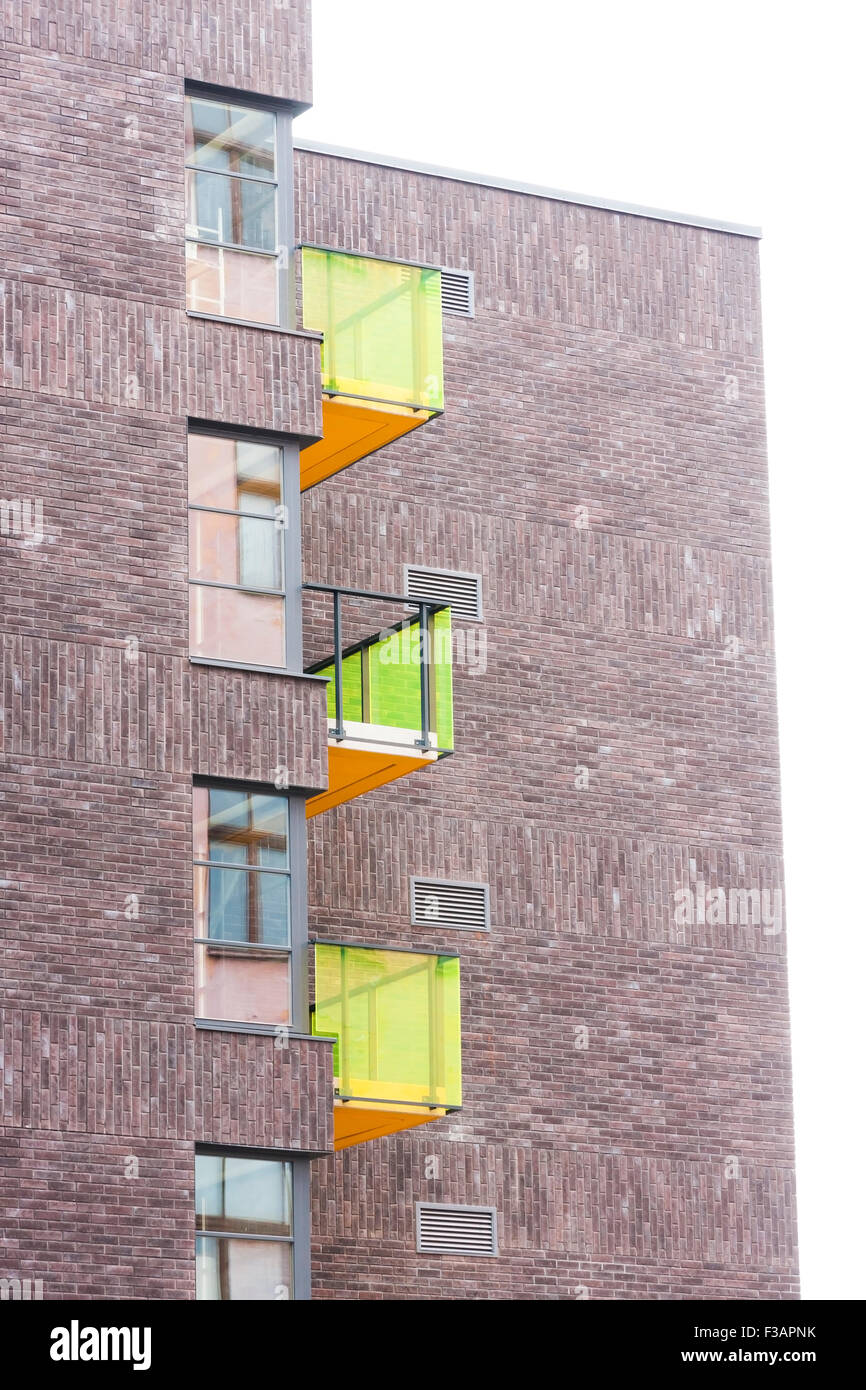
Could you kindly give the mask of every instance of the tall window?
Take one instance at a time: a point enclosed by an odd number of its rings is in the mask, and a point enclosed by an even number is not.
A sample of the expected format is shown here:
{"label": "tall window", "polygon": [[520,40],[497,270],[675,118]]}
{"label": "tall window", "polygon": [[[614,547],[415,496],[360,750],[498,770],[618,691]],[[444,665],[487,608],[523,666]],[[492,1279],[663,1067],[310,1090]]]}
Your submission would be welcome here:
{"label": "tall window", "polygon": [[202,1300],[278,1300],[294,1298],[293,1164],[276,1158],[246,1158],[217,1153],[198,1154],[195,1159],[197,1299]]}
{"label": "tall window", "polygon": [[190,655],[246,664],[283,668],[288,665],[286,615],[287,515],[284,503],[285,480],[284,447],[236,438],[190,432],[188,444],[190,624]]}
{"label": "tall window", "polygon": [[291,1021],[291,877],[289,797],[279,794],[254,793],[227,785],[194,786],[194,929],[196,1018],[229,1022],[287,1026]]}
{"label": "tall window", "polygon": [[191,310],[264,324],[279,324],[281,316],[279,273],[277,140],[287,135],[274,111],[188,95],[186,99],[187,279],[187,307]]}

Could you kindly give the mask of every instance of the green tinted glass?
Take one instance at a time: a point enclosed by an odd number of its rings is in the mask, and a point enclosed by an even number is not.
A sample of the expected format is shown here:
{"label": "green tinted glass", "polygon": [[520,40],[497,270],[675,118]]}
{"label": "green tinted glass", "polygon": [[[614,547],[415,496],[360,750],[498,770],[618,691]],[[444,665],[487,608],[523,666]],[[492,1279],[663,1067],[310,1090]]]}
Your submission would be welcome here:
{"label": "green tinted glass", "polygon": [[316,997],[313,1028],[315,1034],[335,1037],[334,1065],[341,1096],[395,1103],[406,1102],[451,1107],[461,1105],[460,978],[458,957],[319,944],[315,945]]}
{"label": "green tinted glass", "polygon": [[[362,702],[362,657],[360,652],[344,659],[342,666],[343,694],[343,721],[358,722],[363,721]],[[329,719],[336,720],[336,699],[334,681],[334,664],[316,673],[327,678],[330,682],[327,688],[327,708]]]}
{"label": "green tinted glass", "polygon": [[[421,728],[421,650],[420,623],[415,621],[343,660],[344,720],[361,722],[419,733]],[[430,729],[436,736],[438,749],[451,749],[453,745],[453,717],[451,627],[450,610],[446,609],[433,615],[429,625],[428,656],[431,672]],[[329,718],[336,719],[333,664],[316,672],[328,679],[327,704]]]}
{"label": "green tinted glass", "polygon": [[303,327],[324,333],[322,352],[323,390],[439,411],[444,408],[442,344],[441,271],[305,247],[303,251]]}

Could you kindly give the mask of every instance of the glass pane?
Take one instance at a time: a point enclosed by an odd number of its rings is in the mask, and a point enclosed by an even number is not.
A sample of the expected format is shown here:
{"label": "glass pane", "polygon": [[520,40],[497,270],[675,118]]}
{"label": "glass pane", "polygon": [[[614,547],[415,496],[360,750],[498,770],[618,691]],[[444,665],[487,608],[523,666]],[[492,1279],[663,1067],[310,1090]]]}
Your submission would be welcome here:
{"label": "glass pane", "polygon": [[[362,661],[360,652],[344,659],[342,668],[343,690],[343,720],[358,722],[362,722]],[[336,717],[336,700],[333,680],[334,668],[332,664],[316,673],[330,681],[326,693],[328,716],[333,721]]]}
{"label": "glass pane", "polygon": [[212,786],[194,788],[194,802],[196,858],[222,862],[240,862],[273,868],[288,868],[288,799],[284,796],[248,792],[229,786]]}
{"label": "glass pane", "polygon": [[419,623],[414,623],[370,647],[369,654],[370,723],[417,731],[421,730],[421,648]]}
{"label": "glass pane", "polygon": [[256,323],[276,324],[278,320],[277,259],[246,252],[225,250],[201,243],[188,242],[186,246],[187,268],[187,308],[194,311],[246,320]]}
{"label": "glass pane", "polygon": [[272,520],[191,509],[189,513],[189,578],[244,585],[251,588],[282,589],[282,567],[283,533]]}
{"label": "glass pane", "polygon": [[[365,721],[372,724],[419,733],[421,726],[421,654],[420,625],[416,621],[367,648],[363,658],[368,668],[368,708]],[[453,742],[452,658],[450,610],[446,609],[432,616],[428,644],[431,682],[430,729],[436,734],[438,747],[451,749]],[[344,716],[346,720],[359,721],[362,717],[362,657],[359,652],[343,662]],[[330,665],[317,673],[328,678],[327,705],[329,717],[335,719],[334,667]]]}
{"label": "glass pane", "polygon": [[291,1163],[277,1159],[246,1159],[225,1154],[209,1155],[197,1154],[195,1160],[196,1211],[198,1229],[229,1230],[236,1233],[292,1235],[292,1208]]}
{"label": "glass pane", "polygon": [[186,100],[186,162],[201,167],[273,179],[275,167],[275,118],[273,113],[189,96]]}
{"label": "glass pane", "polygon": [[190,655],[233,661],[253,665],[285,667],[284,599],[278,596],[258,595],[236,590],[204,587],[192,584],[190,588]]}
{"label": "glass pane", "polygon": [[418,407],[443,409],[441,272],[387,261],[303,248],[303,326],[324,333],[322,353],[323,389]]}
{"label": "glass pane", "polygon": [[[219,869],[196,865],[194,875],[195,917],[195,935],[220,941],[251,942],[276,946],[289,946],[289,876],[281,873],[261,873],[231,868]],[[241,860],[244,853],[243,846],[219,845],[214,857]]]}
{"label": "glass pane", "polygon": [[236,1240],[198,1235],[196,1239],[196,1300],[244,1301],[261,1300],[289,1300],[293,1299],[292,1256],[293,1245],[287,1241]]}
{"label": "glass pane", "polygon": [[281,479],[281,451],[277,447],[223,437],[191,433],[188,442],[189,500],[191,504],[269,515],[273,515],[282,498]]}
{"label": "glass pane", "polygon": [[276,250],[276,185],[240,178],[227,178],[219,174],[187,170],[186,180],[187,196],[186,209],[187,235],[201,240],[235,244],[259,250]]}
{"label": "glass pane", "polygon": [[460,981],[458,957],[320,945],[315,946],[315,994],[314,1033],[337,1037],[333,1061],[341,1095],[397,1102],[408,1101],[448,1106],[461,1104]]}
{"label": "glass pane", "polygon": [[240,950],[227,945],[197,943],[194,948],[196,993],[195,1014],[196,1018],[274,1025],[290,1023],[290,962],[288,953],[256,950],[255,946]]}

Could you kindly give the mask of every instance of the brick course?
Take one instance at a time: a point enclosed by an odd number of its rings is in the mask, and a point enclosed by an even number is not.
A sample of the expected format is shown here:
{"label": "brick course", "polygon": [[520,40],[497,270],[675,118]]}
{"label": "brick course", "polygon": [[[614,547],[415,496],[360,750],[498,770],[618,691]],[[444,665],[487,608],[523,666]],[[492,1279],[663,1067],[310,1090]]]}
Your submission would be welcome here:
{"label": "brick course", "polygon": [[322,425],[318,341],[314,336],[189,319],[184,311],[183,78],[259,91],[300,103],[309,101],[309,3],[105,3],[85,0],[59,7],[30,2],[4,7],[0,97],[6,113],[0,229],[4,275],[0,297],[0,497],[41,500],[44,537],[2,536],[4,615],[0,647],[0,807],[6,856],[0,868],[0,928],[5,946],[0,1154],[4,1239],[0,1276],[42,1278],[45,1298],[194,1298],[194,1142],[311,1152],[332,1148],[331,1045],[298,1037],[277,1049],[273,1038],[196,1029],[193,1024],[191,822],[193,775],[272,781],[279,766],[293,785],[317,790],[326,784],[325,711],[321,683],[191,664],[187,659],[186,436],[188,417],[313,437]]}
{"label": "brick course", "polygon": [[[304,497],[308,578],[399,592],[406,562],[482,574],[485,624],[455,624],[465,638],[485,641],[486,674],[465,660],[454,665],[456,755],[432,770],[381,789],[313,823],[310,848],[311,929],[325,937],[460,952],[464,995],[464,1110],[446,1121],[338,1154],[314,1169],[314,1292],[321,1298],[796,1298],[797,1280],[785,939],[780,925],[675,920],[677,889],[783,888],[757,250],[752,240],[303,151],[296,152],[299,239],[475,271],[476,318],[445,317],[445,415]],[[480,1261],[415,1254],[415,1200],[494,1204],[499,1210],[500,1259]],[[490,882],[490,935],[409,925],[410,875]],[[425,1179],[426,1158],[439,1158],[441,1178]]]}
{"label": "brick course", "polygon": [[[349,941],[462,952],[465,1102],[459,1115],[314,1162],[314,1297],[347,1299],[794,1298],[798,1293],[784,932],[721,922],[677,922],[673,894],[688,886],[781,889],[782,869],[757,247],[750,239],[301,151],[295,157],[298,239],[475,271],[476,318],[445,318],[446,414],[304,497],[306,579],[399,592],[405,562],[482,573],[485,611],[486,674],[455,666],[456,756],[311,822],[310,885],[314,931]],[[316,337],[189,319],[183,311],[183,80],[190,77],[301,103],[310,101],[310,4],[233,0],[19,2],[4,8],[0,92],[10,134],[1,154],[0,496],[43,499],[44,540],[5,538],[0,745],[5,843],[0,910],[5,956],[0,1194],[7,1213],[4,1275],[43,1278],[46,1298],[193,1297],[193,1143],[203,1141],[322,1152],[331,1146],[330,1047],[194,1030],[192,1019],[190,824],[194,774],[269,780],[278,765],[302,788],[325,785],[324,698],[319,684],[188,663],[185,462],[187,417],[315,437],[322,423]],[[502,1254],[494,1261],[416,1255],[412,1205],[420,1198],[496,1205]],[[408,888],[411,873],[490,882],[490,935],[410,927]],[[308,605],[308,656],[322,645]]]}

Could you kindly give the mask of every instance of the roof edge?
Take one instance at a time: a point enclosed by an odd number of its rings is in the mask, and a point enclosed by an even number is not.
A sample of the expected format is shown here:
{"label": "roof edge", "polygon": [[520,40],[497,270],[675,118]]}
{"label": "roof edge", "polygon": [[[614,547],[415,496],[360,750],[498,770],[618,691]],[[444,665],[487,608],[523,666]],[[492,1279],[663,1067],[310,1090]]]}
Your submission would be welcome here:
{"label": "roof edge", "polygon": [[687,214],[609,199],[605,199],[538,185],[374,153],[297,137],[293,145],[300,151],[331,156],[502,190],[665,222],[706,229],[754,239],[762,238],[762,228],[713,218]]}

